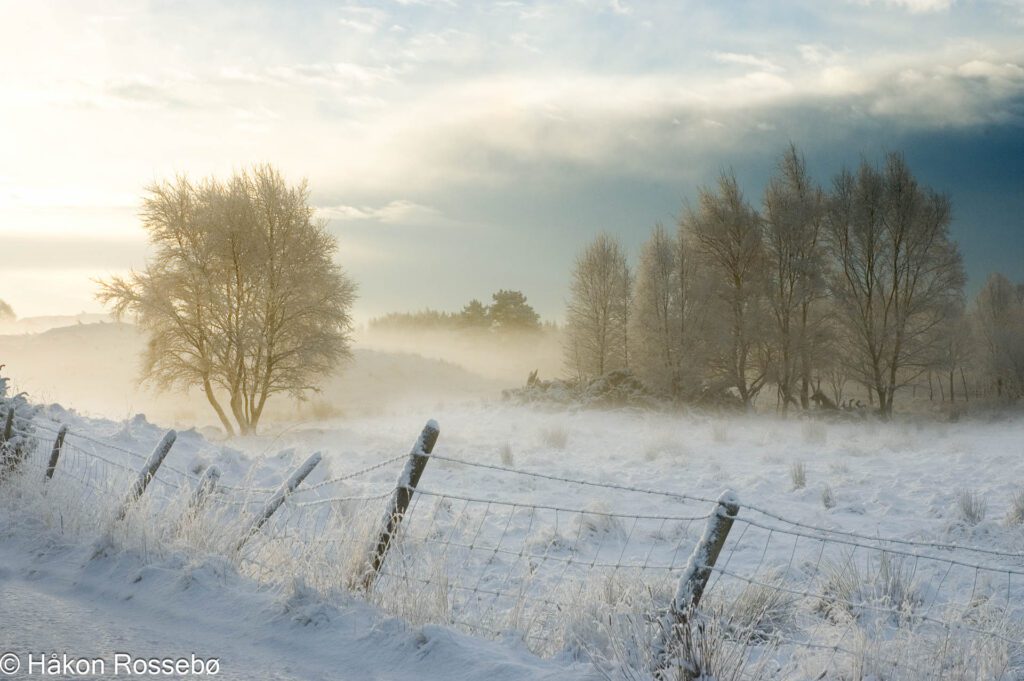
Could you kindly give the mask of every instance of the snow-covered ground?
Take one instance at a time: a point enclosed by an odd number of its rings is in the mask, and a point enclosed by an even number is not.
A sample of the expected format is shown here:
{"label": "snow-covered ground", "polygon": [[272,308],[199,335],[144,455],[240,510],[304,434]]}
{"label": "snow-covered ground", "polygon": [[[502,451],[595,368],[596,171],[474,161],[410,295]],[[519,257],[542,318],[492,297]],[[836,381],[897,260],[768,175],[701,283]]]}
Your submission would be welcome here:
{"label": "snow-covered ground", "polygon": [[[492,403],[406,411],[295,427],[223,444],[183,431],[144,503],[120,524],[111,518],[135,469],[164,431],[139,417],[122,423],[85,419],[53,406],[37,419],[42,461],[55,423],[69,425],[68,448],[55,476],[49,497],[25,481],[16,499],[5,495],[0,562],[4,603],[44,601],[97,612],[97,637],[65,631],[71,624],[5,618],[5,640],[61,650],[82,643],[85,653],[104,654],[120,645],[140,654],[201,652],[238,660],[237,678],[390,678],[405,669],[416,678],[517,678],[619,673],[642,660],[650,627],[642,617],[665,605],[720,493],[731,488],[742,506],[703,601],[719,646],[754,652],[768,678],[1018,678],[1024,581],[1024,529],[1007,520],[1024,476],[1024,420],[891,423],[581,411],[548,411]],[[397,543],[365,602],[358,594],[369,546],[410,447],[429,416],[439,420],[441,434]],[[325,458],[286,505],[238,554],[231,550],[275,487],[314,450]],[[222,471],[222,489],[197,517],[181,520],[198,476],[213,463]],[[986,505],[965,518],[965,499]],[[483,643],[453,630],[499,641]]]}

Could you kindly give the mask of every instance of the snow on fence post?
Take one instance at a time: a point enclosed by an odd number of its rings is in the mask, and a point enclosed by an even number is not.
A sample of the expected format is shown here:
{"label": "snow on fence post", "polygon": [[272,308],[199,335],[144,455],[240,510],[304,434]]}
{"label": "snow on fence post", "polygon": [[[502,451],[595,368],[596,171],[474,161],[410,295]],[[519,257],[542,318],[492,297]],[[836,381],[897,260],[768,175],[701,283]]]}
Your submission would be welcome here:
{"label": "snow on fence post", "polygon": [[3,466],[3,475],[5,475],[9,466],[8,460],[9,456],[8,450],[9,448],[8,444],[13,434],[13,429],[15,413],[15,408],[12,404],[8,410],[2,436],[2,440],[0,440],[0,462]]}
{"label": "snow on fence post", "polygon": [[122,520],[125,516],[129,507],[141,497],[176,440],[176,430],[169,430],[157,444],[121,506],[117,514],[117,520]]}
{"label": "snow on fence post", "polygon": [[13,436],[14,423],[16,412],[13,403],[8,410],[2,435],[2,440],[0,440],[0,481],[16,470],[21,462],[21,446],[12,447],[10,443]]}
{"label": "snow on fence post", "polygon": [[54,474],[67,432],[67,425],[61,425],[55,440],[45,474],[45,480],[50,480]]}
{"label": "snow on fence post", "polygon": [[664,679],[675,661],[683,665],[681,678],[693,679],[701,671],[690,668],[687,660],[676,660],[680,656],[683,639],[688,635],[689,616],[698,606],[710,576],[740,508],[736,496],[730,489],[720,494],[714,511],[708,518],[703,534],[692,552],[680,577],[675,595],[667,611],[661,619],[658,634],[653,646],[654,674],[657,679]]}
{"label": "snow on fence post", "polygon": [[398,479],[394,492],[382,521],[382,529],[378,537],[372,558],[363,582],[364,589],[368,591],[372,587],[386,556],[393,537],[397,530],[407,510],[413,494],[428,461],[439,435],[439,427],[436,421],[431,419],[427,423],[415,443],[403,470]]}
{"label": "snow on fence post", "polygon": [[190,515],[197,513],[204,503],[206,499],[215,489],[221,475],[220,470],[215,466],[211,465],[206,469],[195,490],[189,502],[188,511]]}
{"label": "snow on fence post", "polygon": [[235,552],[239,552],[245,544],[267,521],[286,499],[320,462],[322,457],[319,451],[312,455],[300,466],[290,476],[275,493],[268,502],[261,513],[253,522],[235,547]]}
{"label": "snow on fence post", "polygon": [[15,408],[12,404],[8,409],[3,434],[3,443],[6,444],[11,438],[13,434],[13,430],[15,414]]}

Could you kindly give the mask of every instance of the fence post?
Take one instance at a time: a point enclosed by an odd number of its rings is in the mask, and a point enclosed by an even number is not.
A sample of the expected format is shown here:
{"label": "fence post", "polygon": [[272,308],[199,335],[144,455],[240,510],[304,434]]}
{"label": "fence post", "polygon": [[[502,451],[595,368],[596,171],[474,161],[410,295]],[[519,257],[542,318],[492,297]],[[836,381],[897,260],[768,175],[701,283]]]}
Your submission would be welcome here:
{"label": "fence post", "polygon": [[157,444],[121,506],[116,517],[119,521],[124,518],[129,507],[141,497],[176,440],[176,431],[170,429]]}
{"label": "fence post", "polygon": [[206,469],[197,486],[190,500],[188,508],[189,514],[195,514],[202,506],[205,502],[206,498],[214,491],[221,475],[221,473],[216,466],[211,465]]}
{"label": "fence post", "polygon": [[6,417],[2,435],[2,440],[0,440],[0,466],[2,466],[2,470],[0,470],[0,476],[6,476],[7,471],[9,464],[9,442],[13,434],[13,429],[15,413],[15,408],[12,404],[9,408]]}
{"label": "fence post", "polygon": [[312,455],[300,466],[291,475],[268,502],[260,515],[254,521],[235,547],[236,554],[244,545],[267,521],[286,499],[320,462],[322,457],[319,451]]}
{"label": "fence post", "polygon": [[[662,617],[657,638],[654,644],[654,676],[662,680],[680,651],[682,640],[689,633],[685,630],[689,625],[689,616],[698,606],[710,576],[739,510],[739,503],[734,493],[727,490],[719,496],[714,512],[708,518],[703,534],[690,556],[677,585],[677,590],[666,614]],[[682,672],[686,679],[694,679],[700,670],[684,668]]]}
{"label": "fence post", "polygon": [[61,425],[55,440],[45,474],[45,480],[50,480],[54,474],[67,432],[67,425]]}
{"label": "fence post", "polygon": [[6,417],[3,433],[3,444],[10,440],[13,434],[13,429],[15,413],[15,408],[12,404],[8,410]]}
{"label": "fence post", "polygon": [[368,591],[372,586],[388,551],[391,541],[407,510],[414,491],[425,468],[439,435],[439,426],[432,418],[427,423],[414,445],[399,479],[382,522],[383,527],[378,537],[372,560],[363,582],[364,589]]}

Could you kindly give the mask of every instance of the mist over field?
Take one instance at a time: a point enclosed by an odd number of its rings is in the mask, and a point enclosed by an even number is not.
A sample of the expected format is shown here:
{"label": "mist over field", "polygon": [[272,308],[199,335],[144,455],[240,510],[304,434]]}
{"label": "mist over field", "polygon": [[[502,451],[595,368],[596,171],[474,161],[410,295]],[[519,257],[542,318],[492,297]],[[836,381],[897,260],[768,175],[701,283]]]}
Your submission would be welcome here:
{"label": "mist over field", "polygon": [[[520,350],[487,346],[456,334],[428,333],[416,339],[369,335],[365,341],[357,338],[353,358],[325,380],[320,393],[301,401],[283,399],[272,405],[268,418],[272,430],[298,423],[372,415],[412,407],[427,411],[442,403],[467,403],[500,399],[501,390],[522,383],[531,369],[558,363],[557,345],[540,346],[554,357],[544,358],[534,343]],[[0,334],[0,354],[6,364],[4,375],[12,377],[12,392],[26,391],[34,401],[59,403],[86,415],[126,418],[144,413],[149,419],[176,427],[217,426],[206,399],[197,391],[161,393],[140,384],[140,368],[147,337],[135,325],[107,320],[73,324],[19,334]],[[23,328],[36,329],[68,319],[25,321]]]}
{"label": "mist over field", "polygon": [[0,1],[0,678],[208,678],[261,681],[1024,681],[1024,0],[718,0],[373,0]]}

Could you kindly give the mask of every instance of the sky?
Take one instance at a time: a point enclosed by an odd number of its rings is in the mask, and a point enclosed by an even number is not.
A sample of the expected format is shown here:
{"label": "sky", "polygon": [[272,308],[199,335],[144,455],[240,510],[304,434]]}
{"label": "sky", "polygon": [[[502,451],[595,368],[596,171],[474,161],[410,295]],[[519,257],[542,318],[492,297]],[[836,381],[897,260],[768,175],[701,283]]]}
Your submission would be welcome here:
{"label": "sky", "polygon": [[921,181],[953,197],[953,235],[960,241],[972,293],[993,269],[1024,281],[1024,0],[813,0],[791,2],[582,0],[538,1],[389,0],[380,2],[160,1],[0,1],[0,294],[21,317],[99,311],[93,280],[143,266],[148,252],[137,212],[145,185],[178,174],[224,176],[254,163],[272,162],[292,181],[309,180],[312,203],[339,240],[338,260],[360,285],[357,321],[393,310],[454,309],[501,288],[520,289],[549,320],[562,317],[572,259],[601,230],[618,235],[634,254],[656,222],[672,226],[700,188],[731,169],[755,206],[780,154],[793,141],[823,185],[844,166],[901,150]]}

